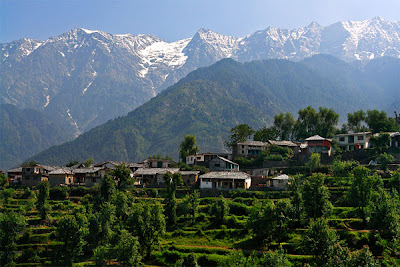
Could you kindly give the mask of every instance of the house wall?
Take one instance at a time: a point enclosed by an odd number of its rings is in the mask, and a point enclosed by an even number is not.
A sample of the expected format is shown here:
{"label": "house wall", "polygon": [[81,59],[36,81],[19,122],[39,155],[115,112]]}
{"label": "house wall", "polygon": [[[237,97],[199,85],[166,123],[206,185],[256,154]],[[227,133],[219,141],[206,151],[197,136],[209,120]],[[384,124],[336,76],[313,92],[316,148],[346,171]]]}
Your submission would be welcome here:
{"label": "house wall", "polygon": [[361,134],[363,135],[357,134],[352,135],[340,136],[335,136],[334,139],[337,140],[339,146],[344,147],[346,151],[352,151],[356,150],[356,147],[358,143],[361,147],[361,149],[368,149],[370,146],[369,141],[371,134]]}
{"label": "house wall", "polygon": [[212,185],[212,180],[207,178],[201,178],[200,184],[200,188],[203,189],[209,189],[213,188]]}
{"label": "house wall", "polygon": [[48,178],[51,186],[55,186],[63,184],[71,184],[74,182],[73,175],[71,174],[53,174],[48,176],[50,177]]}
{"label": "house wall", "polygon": [[234,170],[238,171],[239,170],[239,166],[225,161],[219,158],[215,158],[210,161],[209,166],[210,171],[230,171]]}

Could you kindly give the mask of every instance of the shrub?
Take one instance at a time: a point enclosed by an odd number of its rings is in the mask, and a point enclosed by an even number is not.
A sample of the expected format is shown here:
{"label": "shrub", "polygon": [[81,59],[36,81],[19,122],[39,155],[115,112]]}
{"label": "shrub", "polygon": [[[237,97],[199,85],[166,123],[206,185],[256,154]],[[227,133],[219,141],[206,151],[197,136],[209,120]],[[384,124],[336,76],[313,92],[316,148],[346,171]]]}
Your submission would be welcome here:
{"label": "shrub", "polygon": [[69,195],[69,191],[70,191],[68,187],[61,186],[58,186],[51,188],[49,193],[50,199],[55,200],[62,200],[66,199]]}
{"label": "shrub", "polygon": [[87,187],[81,186],[77,186],[79,187],[72,187],[70,191],[70,194],[71,196],[82,197],[89,193],[90,193],[91,189]]}
{"label": "shrub", "polygon": [[247,205],[240,203],[232,202],[228,202],[230,213],[236,215],[240,216],[244,215],[248,215],[250,213],[250,209]]}

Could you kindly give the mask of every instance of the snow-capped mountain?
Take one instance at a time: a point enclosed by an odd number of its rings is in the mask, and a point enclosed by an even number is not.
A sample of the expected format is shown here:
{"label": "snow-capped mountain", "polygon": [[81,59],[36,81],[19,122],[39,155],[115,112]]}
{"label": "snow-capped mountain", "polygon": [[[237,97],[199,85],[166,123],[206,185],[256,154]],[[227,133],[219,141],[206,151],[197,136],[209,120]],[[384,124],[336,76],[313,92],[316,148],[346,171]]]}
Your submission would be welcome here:
{"label": "snow-capped mountain", "polygon": [[362,61],[385,56],[400,57],[400,23],[387,21],[377,17],[369,20],[359,21],[340,22],[324,27],[315,22],[305,27],[292,30],[270,27],[241,38],[222,35],[206,29],[200,29],[193,37],[169,43],[153,35],[110,34],[97,30],[75,29],[44,41],[24,39],[5,44],[0,44],[0,89],[1,103],[10,103],[22,108],[30,108],[41,109],[55,120],[67,121],[70,126],[78,134],[118,116],[123,115],[142,104],[195,69],[210,65],[223,58],[230,57],[242,62],[272,58],[299,60],[318,53],[330,54],[346,61]]}

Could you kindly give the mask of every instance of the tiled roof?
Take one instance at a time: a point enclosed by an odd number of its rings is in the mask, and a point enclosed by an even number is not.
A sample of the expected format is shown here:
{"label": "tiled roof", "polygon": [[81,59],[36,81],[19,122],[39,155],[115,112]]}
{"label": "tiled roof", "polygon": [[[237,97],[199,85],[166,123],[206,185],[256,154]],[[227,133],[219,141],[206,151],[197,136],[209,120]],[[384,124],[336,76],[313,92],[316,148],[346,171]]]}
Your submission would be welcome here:
{"label": "tiled roof", "polygon": [[245,145],[260,146],[266,146],[266,143],[259,141],[247,141],[243,142],[237,143],[237,145]]}
{"label": "tiled roof", "polygon": [[237,171],[228,172],[224,171],[214,171],[216,172],[211,172],[201,175],[200,178],[220,179],[246,179],[250,178],[250,175],[246,173]]}
{"label": "tiled roof", "polygon": [[22,167],[18,167],[18,168],[11,169],[6,172],[22,172]]}
{"label": "tiled roof", "polygon": [[97,171],[103,169],[99,167],[92,167],[90,168],[81,168],[75,169],[74,168],[73,173],[79,174],[90,173],[95,173]]}
{"label": "tiled roof", "polygon": [[64,174],[73,174],[72,170],[69,168],[58,168],[60,169],[56,169],[50,172],[49,171],[49,175]]}
{"label": "tiled roof", "polygon": [[181,171],[179,172],[183,175],[197,175],[201,172],[199,171]]}
{"label": "tiled roof", "polygon": [[331,139],[325,138],[318,135],[313,135],[315,136],[312,136],[306,139],[306,141],[321,141],[326,140],[331,141]]}
{"label": "tiled roof", "polygon": [[218,156],[217,158],[221,159],[222,160],[231,164],[238,165],[238,163],[236,163],[227,159],[223,157]]}

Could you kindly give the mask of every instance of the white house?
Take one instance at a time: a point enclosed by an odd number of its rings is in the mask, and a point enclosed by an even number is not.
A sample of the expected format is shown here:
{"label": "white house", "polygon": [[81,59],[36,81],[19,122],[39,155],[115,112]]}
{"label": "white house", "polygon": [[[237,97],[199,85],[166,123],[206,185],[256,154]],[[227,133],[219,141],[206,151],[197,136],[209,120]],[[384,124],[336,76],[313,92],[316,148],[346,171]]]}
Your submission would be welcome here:
{"label": "white house", "polygon": [[199,177],[200,181],[200,188],[203,189],[249,189],[251,185],[251,176],[246,173],[238,171],[214,171],[216,172],[211,172],[204,174]]}
{"label": "white house", "polygon": [[269,182],[269,186],[274,188],[281,189],[285,189],[287,186],[289,182],[289,176],[285,174],[283,174],[276,177],[270,179]]}
{"label": "white house", "polygon": [[360,133],[339,134],[334,136],[334,139],[338,141],[338,146],[342,147],[344,150],[349,151],[353,151],[359,149],[367,149],[371,146],[370,145],[369,141],[372,134],[371,132],[358,132]]}

